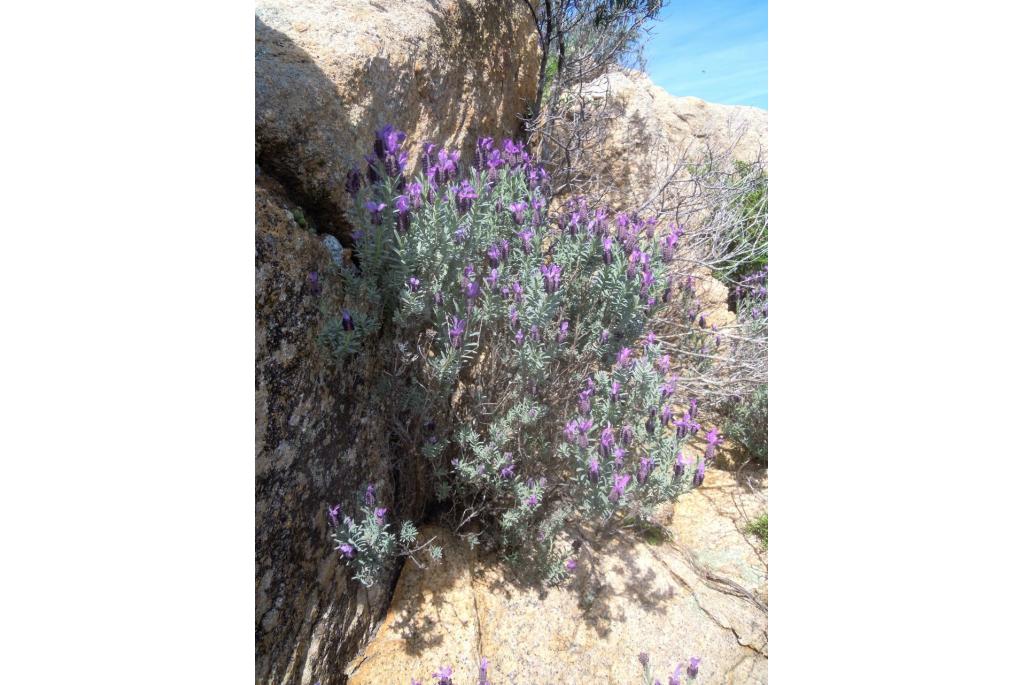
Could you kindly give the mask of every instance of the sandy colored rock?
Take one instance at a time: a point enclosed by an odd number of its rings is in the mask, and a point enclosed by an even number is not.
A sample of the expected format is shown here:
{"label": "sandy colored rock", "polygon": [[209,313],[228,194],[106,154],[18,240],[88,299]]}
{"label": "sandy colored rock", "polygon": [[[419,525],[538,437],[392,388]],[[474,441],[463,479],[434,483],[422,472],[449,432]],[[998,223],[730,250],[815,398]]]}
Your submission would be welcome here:
{"label": "sandy colored rock", "polygon": [[350,201],[344,189],[345,173],[354,166],[364,167],[363,156],[371,150],[375,130],[390,123],[410,135],[405,147],[415,159],[424,140],[469,151],[479,135],[514,136],[519,126],[518,116],[535,92],[540,61],[529,13],[523,3],[487,0],[258,0],[256,4],[256,129],[257,161],[266,173],[278,178],[314,219],[319,230],[342,237],[349,232],[342,213]]}
{"label": "sandy colored rock", "polygon": [[671,521],[676,538],[654,546],[623,533],[592,553],[583,549],[574,579],[562,586],[547,589],[523,582],[506,566],[485,555],[478,555],[437,529],[428,529],[428,534],[446,537],[445,565],[427,570],[405,565],[388,616],[367,649],[349,665],[350,684],[407,683],[412,677],[425,682],[440,665],[452,665],[456,682],[474,682],[479,658],[487,656],[494,685],[639,682],[638,652],[647,651],[662,683],[677,663],[692,656],[701,656],[701,683],[767,683],[767,613],[760,598],[751,599],[720,579],[725,578],[744,588],[757,585],[764,572],[756,555],[748,557],[749,539],[735,532],[734,512],[722,508],[737,486],[730,474],[709,470],[705,484],[713,490],[706,496],[699,490],[683,497]]}
{"label": "sandy colored rock", "polygon": [[[629,70],[616,71],[588,85],[585,91],[590,98],[607,103],[614,115],[610,120],[607,134],[601,141],[600,154],[594,155],[593,175],[605,179],[605,185],[614,188],[612,202],[624,209],[638,208],[662,190],[662,183],[679,160],[698,162],[710,149],[717,157],[750,162],[759,157],[767,162],[768,112],[754,107],[713,104],[694,97],[675,97],[653,83],[645,73]],[[688,192],[685,182],[668,187],[668,194]],[[687,176],[684,170],[678,178],[683,181]]]}

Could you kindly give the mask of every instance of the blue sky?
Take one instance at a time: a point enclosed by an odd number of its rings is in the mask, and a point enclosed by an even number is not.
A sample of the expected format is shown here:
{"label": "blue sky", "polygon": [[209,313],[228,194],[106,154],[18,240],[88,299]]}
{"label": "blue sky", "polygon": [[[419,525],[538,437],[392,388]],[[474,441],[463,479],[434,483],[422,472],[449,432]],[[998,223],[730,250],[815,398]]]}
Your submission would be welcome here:
{"label": "blue sky", "polygon": [[768,109],[768,0],[668,0],[653,28],[650,41],[645,48],[648,73],[653,81],[673,95],[681,96],[690,95],[715,103],[751,105]]}

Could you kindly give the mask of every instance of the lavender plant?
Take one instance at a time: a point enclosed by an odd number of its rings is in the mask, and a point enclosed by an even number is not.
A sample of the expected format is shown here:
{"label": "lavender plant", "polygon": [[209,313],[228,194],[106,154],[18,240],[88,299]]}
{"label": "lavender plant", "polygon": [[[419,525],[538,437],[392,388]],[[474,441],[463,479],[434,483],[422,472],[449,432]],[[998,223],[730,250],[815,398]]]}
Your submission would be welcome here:
{"label": "lavender plant", "polygon": [[[364,173],[351,172],[347,186],[354,199],[354,262],[343,270],[344,303],[325,327],[323,338],[344,365],[365,345],[401,355],[400,367],[419,405],[414,448],[429,461],[437,500],[448,504],[455,532],[474,521],[474,537],[502,549],[510,560],[531,562],[550,583],[565,578],[570,554],[562,532],[569,524],[590,521],[607,526],[627,515],[644,518],[658,505],[701,483],[706,460],[686,458],[682,446],[698,434],[697,399],[678,397],[669,354],[648,326],[666,301],[692,298],[692,287],[675,288],[667,272],[679,237],[675,230],[657,239],[653,220],[572,199],[556,213],[549,211],[547,174],[517,142],[479,139],[472,164],[428,142],[423,148],[419,173],[410,176],[403,133],[386,126],[379,133]],[[396,540],[367,504],[359,522],[347,518],[337,537],[343,557],[354,546],[358,578],[364,582],[415,535],[409,523]],[[715,334],[694,321],[694,344],[711,345]]]}

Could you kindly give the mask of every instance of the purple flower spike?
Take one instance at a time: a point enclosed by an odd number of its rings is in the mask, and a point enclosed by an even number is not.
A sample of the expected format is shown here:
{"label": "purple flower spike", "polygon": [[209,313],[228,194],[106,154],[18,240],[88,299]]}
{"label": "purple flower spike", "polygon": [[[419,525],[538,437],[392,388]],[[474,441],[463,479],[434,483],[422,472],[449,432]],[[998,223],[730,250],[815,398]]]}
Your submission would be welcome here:
{"label": "purple flower spike", "polygon": [[707,434],[707,444],[704,458],[711,462],[715,456],[716,447],[724,442],[724,438],[720,436],[717,428],[711,428]]}
{"label": "purple flower spike", "polygon": [[516,233],[521,240],[523,249],[526,254],[531,254],[533,245],[532,246],[533,231],[529,229]]}
{"label": "purple flower spike", "polygon": [[571,558],[567,560],[565,565],[567,570],[570,572],[574,572],[577,567],[577,563],[575,559]]}
{"label": "purple flower spike", "polygon": [[634,435],[632,427],[627,425],[621,429],[620,434],[620,441],[626,448],[630,445],[633,439]]}
{"label": "purple flower spike", "polygon": [[535,342],[540,342],[540,334],[539,329],[537,325],[532,325],[530,331],[530,335],[531,339]]}
{"label": "purple flower spike", "polygon": [[449,336],[453,347],[457,348],[461,347],[461,337],[466,329],[466,321],[458,318],[459,317],[453,317],[449,319]]}
{"label": "purple flower spike", "polygon": [[452,674],[452,668],[449,666],[443,666],[431,676],[438,680],[436,685],[453,685],[451,678]]}
{"label": "purple flower spike", "polygon": [[370,200],[365,203],[365,208],[371,213],[371,223],[375,225],[380,225],[382,222],[382,213],[386,206],[384,203],[378,203],[372,200]]}
{"label": "purple flower spike", "polygon": [[598,447],[600,455],[604,458],[608,458],[614,445],[614,432],[611,427],[610,423],[606,423],[606,427],[602,431],[600,438],[600,442]]}
{"label": "purple flower spike", "polygon": [[476,190],[468,180],[463,179],[456,193],[456,203],[460,212],[464,213],[468,212],[471,207],[473,202],[478,196]]}
{"label": "purple flower spike", "polygon": [[621,496],[624,495],[625,489],[631,478],[629,474],[623,474],[615,476],[613,487],[609,495],[610,502],[618,502]]}
{"label": "purple flower spike", "polygon": [[492,244],[489,248],[487,252],[491,267],[495,268],[499,265],[502,258],[502,254],[500,246],[497,244]]}
{"label": "purple flower spike", "polygon": [[641,665],[645,668],[649,665],[649,657],[648,653],[644,652],[640,652],[638,656],[639,661]]}
{"label": "purple flower spike", "polygon": [[342,543],[335,549],[345,558],[350,559],[354,558],[355,554],[355,548],[350,544],[346,543]]}
{"label": "purple flower spike", "polygon": [[661,420],[662,426],[668,426],[672,422],[673,416],[670,405],[665,405],[662,410],[661,415]]}
{"label": "purple flower spike", "polygon": [[508,210],[512,213],[515,224],[521,226],[525,220],[525,215],[528,205],[524,202],[520,201],[518,202],[514,202],[509,205]]}
{"label": "purple flower spike", "polygon": [[513,304],[509,309],[509,316],[508,314],[509,321],[512,326],[517,326],[519,318],[517,308]]}
{"label": "purple flower spike", "polygon": [[415,277],[410,277],[408,280],[408,285],[411,292],[419,292],[421,283],[419,279]]}
{"label": "purple flower spike", "polygon": [[367,486],[366,491],[364,495],[364,501],[367,507],[371,507],[375,506],[376,502],[375,493],[375,487],[371,484]]}
{"label": "purple flower spike", "polygon": [[385,518],[388,509],[386,507],[382,508],[377,508],[374,510],[374,514],[377,519],[382,522]]}
{"label": "purple flower spike", "polygon": [[329,518],[333,526],[337,526],[339,521],[338,520],[338,514],[340,510],[340,505],[335,505],[334,507],[330,507],[328,513]]}
{"label": "purple flower spike", "polygon": [[682,663],[676,665],[677,666],[672,676],[670,676],[668,681],[669,685],[681,685]]}
{"label": "purple flower spike", "polygon": [[610,392],[610,399],[612,402],[616,402],[621,391],[621,384],[617,381],[613,381],[611,385]]}
{"label": "purple flower spike", "polygon": [[693,483],[693,487],[700,487],[704,481],[705,471],[705,461],[702,457],[698,463],[697,468],[694,474]]}
{"label": "purple flower spike", "polygon": [[490,685],[490,682],[487,677],[488,663],[486,657],[482,659],[480,667],[479,681],[478,685]]}
{"label": "purple flower spike", "polygon": [[598,480],[600,472],[600,466],[599,462],[596,458],[592,458],[588,464],[588,476],[592,482],[596,483]]}
{"label": "purple flower spike", "polygon": [[664,374],[668,374],[670,369],[671,361],[670,356],[666,354],[661,357],[656,364],[659,370]]}
{"label": "purple flower spike", "polygon": [[538,500],[536,494],[532,493],[527,500],[527,505],[531,507],[531,508],[535,508],[538,504]]}
{"label": "purple flower spike", "polygon": [[308,280],[310,289],[310,293],[315,296],[320,294],[321,290],[318,273],[314,271],[308,273]]}
{"label": "purple flower spike", "polygon": [[631,349],[627,347],[623,347],[620,351],[617,358],[617,365],[623,366],[627,365],[630,361]]}
{"label": "purple flower spike", "polygon": [[466,285],[465,290],[466,297],[470,300],[474,300],[478,298],[481,294],[481,289],[479,284],[475,281],[471,281]]}
{"label": "purple flower spike", "polygon": [[514,281],[512,285],[512,290],[514,298],[516,302],[521,302],[523,295],[523,289],[518,281]]}
{"label": "purple flower spike", "polygon": [[626,454],[624,449],[620,447],[616,447],[613,451],[614,462],[616,467],[617,468],[621,467],[624,461],[625,454]]}
{"label": "purple flower spike", "polygon": [[687,676],[692,679],[697,677],[698,673],[699,666],[701,659],[697,657],[691,657],[689,664],[687,668]]}
{"label": "purple flower spike", "polygon": [[641,459],[637,477],[638,482],[642,484],[646,483],[654,464],[653,460],[648,457],[645,457]]}
{"label": "purple flower spike", "polygon": [[540,270],[544,280],[545,290],[548,294],[552,294],[559,288],[561,271],[559,265],[553,263],[549,265],[541,265]]}
{"label": "purple flower spike", "polygon": [[557,339],[558,343],[564,343],[568,336],[569,322],[566,320],[562,320],[560,326],[559,333]]}
{"label": "purple flower spike", "polygon": [[354,326],[352,317],[349,311],[347,309],[342,311],[342,329],[346,331],[354,331]]}
{"label": "purple flower spike", "polygon": [[602,345],[607,343],[610,337],[610,332],[605,328],[600,335],[599,341]]}
{"label": "purple flower spike", "polygon": [[578,422],[575,420],[566,423],[563,432],[568,442],[574,442],[575,440],[578,428]]}
{"label": "purple flower spike", "polygon": [[518,329],[514,337],[517,345],[521,347],[523,344],[525,336],[522,329]]}
{"label": "purple flower spike", "polygon": [[499,474],[501,478],[506,479],[511,478],[513,474],[515,468],[515,464],[509,461],[502,467]]}
{"label": "purple flower spike", "polygon": [[612,249],[614,242],[611,237],[607,236],[602,239],[603,253],[603,260],[606,265],[610,265],[613,262]]}

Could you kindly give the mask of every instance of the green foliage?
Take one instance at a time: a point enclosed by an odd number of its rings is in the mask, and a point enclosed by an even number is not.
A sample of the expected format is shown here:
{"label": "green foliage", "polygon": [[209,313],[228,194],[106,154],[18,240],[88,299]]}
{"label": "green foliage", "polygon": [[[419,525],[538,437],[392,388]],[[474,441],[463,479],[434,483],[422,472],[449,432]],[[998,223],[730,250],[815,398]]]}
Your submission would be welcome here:
{"label": "green foliage", "polygon": [[716,277],[727,283],[740,281],[747,276],[768,266],[768,176],[763,166],[755,166],[738,160],[735,166],[736,170],[731,182],[749,188],[734,201],[732,211],[736,214],[728,238],[728,253],[742,255],[743,258],[717,272]]}
{"label": "green foliage", "polygon": [[745,451],[749,457],[763,463],[768,463],[768,386],[766,384],[758,387],[750,397],[736,403],[728,409],[727,420],[725,427],[726,434]]}
{"label": "green foliage", "polygon": [[764,545],[766,549],[768,545],[768,514],[766,513],[748,524],[747,528],[747,532],[756,536]]}
{"label": "green foliage", "polygon": [[[575,519],[606,525],[624,516],[647,520],[655,506],[693,487],[704,467],[683,458],[681,448],[696,432],[673,421],[674,385],[665,345],[651,334],[636,345],[671,292],[667,264],[674,248],[655,239],[653,223],[625,213],[615,217],[577,197],[558,216],[548,214],[544,175],[511,140],[499,149],[484,138],[475,165],[459,177],[446,152],[426,153],[424,170],[412,180],[395,173],[392,155],[370,167],[371,182],[357,191],[351,221],[356,228],[353,264],[342,271],[343,306],[324,327],[321,338],[346,366],[366,349],[382,356],[395,381],[386,383],[378,403],[395,411],[388,424],[401,424],[398,411],[415,405],[412,423],[401,431],[430,466],[436,498],[454,513],[453,528],[476,519],[479,538],[550,583],[565,580],[570,553],[563,529]],[[364,516],[345,539],[368,557],[356,576],[364,581],[398,551],[385,526]],[[712,334],[696,327],[684,340],[698,349],[712,341]],[[672,296],[687,300],[693,292],[681,288]]]}

